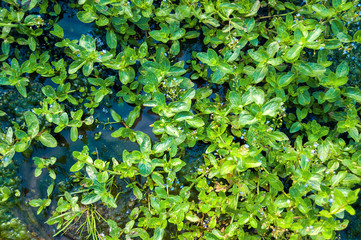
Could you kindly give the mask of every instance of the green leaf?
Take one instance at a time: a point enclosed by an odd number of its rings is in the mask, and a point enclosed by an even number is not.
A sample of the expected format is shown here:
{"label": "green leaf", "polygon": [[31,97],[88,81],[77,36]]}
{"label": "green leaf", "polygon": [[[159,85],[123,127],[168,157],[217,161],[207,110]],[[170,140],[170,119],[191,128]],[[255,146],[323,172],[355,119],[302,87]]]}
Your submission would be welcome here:
{"label": "green leaf", "polygon": [[192,119],[193,118],[193,114],[191,112],[187,111],[184,111],[177,113],[174,118],[174,119],[176,122],[180,122],[188,119]]}
{"label": "green leaf", "polygon": [[164,230],[164,229],[158,227],[155,231],[154,234],[153,238],[151,239],[156,240],[163,240]]}
{"label": "green leaf", "polygon": [[39,121],[36,115],[33,113],[29,111],[26,111],[24,115],[26,123],[28,127],[28,134],[32,137],[34,137],[38,134],[39,130]]}
{"label": "green leaf", "polygon": [[355,215],[356,212],[354,208],[353,209],[350,205],[346,205],[348,206],[345,206],[345,210],[351,215]]}
{"label": "green leaf", "polygon": [[84,47],[86,51],[91,52],[95,52],[96,50],[96,45],[95,41],[91,36],[87,35],[82,35],[79,41],[79,46]]}
{"label": "green leaf", "polygon": [[262,163],[258,161],[254,161],[253,159],[245,159],[247,160],[243,162],[245,163],[238,163],[241,164],[245,164],[244,166],[247,168],[254,168],[258,167],[262,165]]}
{"label": "green leaf", "polygon": [[314,31],[311,31],[307,37],[306,41],[308,42],[312,42],[314,41],[322,34],[323,30],[321,26],[317,26]]}
{"label": "green leaf", "polygon": [[261,2],[258,0],[256,0],[245,16],[248,17],[255,15],[256,15],[261,6]]}
{"label": "green leaf", "polygon": [[60,38],[63,38],[64,36],[64,32],[62,28],[63,27],[61,27],[56,23],[53,25],[54,29],[53,31],[50,31],[50,33]]}
{"label": "green leaf", "polygon": [[77,161],[75,164],[74,163],[70,169],[71,172],[76,172],[80,170],[84,167],[85,163],[80,161]]}
{"label": "green leaf", "polygon": [[144,135],[146,136],[144,136],[140,145],[140,151],[143,153],[149,153],[151,150],[151,140],[149,136],[145,134]]}
{"label": "green leaf", "polygon": [[184,37],[187,39],[189,39],[198,38],[200,34],[198,31],[187,31]]}
{"label": "green leaf", "polygon": [[298,122],[294,122],[291,127],[290,129],[290,133],[294,133],[297,132],[302,129],[302,123]]}
{"label": "green leaf", "polygon": [[33,207],[38,207],[42,205],[43,200],[41,199],[33,199],[29,201],[29,205]]}
{"label": "green leaf", "polygon": [[255,84],[256,83],[258,83],[262,81],[266,76],[268,72],[268,66],[265,66],[261,67],[257,67],[256,71],[255,71],[253,76]]}
{"label": "green leaf", "polygon": [[287,51],[287,52],[284,56],[285,61],[289,62],[293,62],[297,60],[298,59],[303,48],[301,45],[297,44],[295,44],[291,49]]}
{"label": "green leaf", "polygon": [[344,93],[342,94],[345,95],[347,97],[348,97],[357,101],[357,102],[361,102],[361,91],[357,88],[351,87],[347,87],[349,88],[346,88]]}
{"label": "green leaf", "polygon": [[188,221],[195,223],[200,221],[200,218],[198,216],[194,215],[187,215],[186,218]]}
{"label": "green leaf", "polygon": [[146,177],[150,175],[152,171],[152,164],[149,162],[144,161],[140,163],[139,164],[139,170],[140,174],[144,177]]}
{"label": "green leaf", "polygon": [[76,127],[71,127],[70,135],[71,139],[73,142],[77,141],[78,137],[78,128]]}
{"label": "green leaf", "polygon": [[127,119],[126,120],[126,124],[128,127],[132,127],[135,121],[140,115],[140,110],[141,110],[140,106],[136,106],[133,111],[130,112]]}
{"label": "green leaf", "polygon": [[349,69],[347,61],[342,61],[338,66],[336,70],[336,76],[337,78],[341,78],[347,76],[349,72]]}
{"label": "green leaf", "polygon": [[154,145],[154,152],[157,153],[163,152],[167,150],[172,144],[173,141],[171,141],[173,140],[168,138],[166,141],[158,143]]}
{"label": "green leaf", "polygon": [[0,77],[0,85],[10,85],[11,84],[8,78],[2,77]]}
{"label": "green leaf", "polygon": [[116,33],[112,30],[108,30],[106,33],[106,39],[107,45],[110,47],[108,48],[115,49],[117,46],[117,38]]}
{"label": "green leaf", "polygon": [[97,180],[101,183],[103,183],[107,182],[107,181],[109,177],[108,172],[106,171],[102,171],[104,172],[100,172],[97,176]]}
{"label": "green leaf", "polygon": [[121,82],[125,85],[132,82],[134,80],[135,76],[135,72],[133,68],[131,67],[130,67],[123,69],[119,70],[119,78]]}
{"label": "green leaf", "polygon": [[15,86],[21,95],[26,98],[27,97],[27,93],[26,88],[24,82],[20,82],[22,83],[15,85]]}
{"label": "green leaf", "polygon": [[141,228],[136,228],[132,230],[135,230],[133,231],[137,233],[142,240],[150,240],[149,233],[148,235],[147,231]]}
{"label": "green leaf", "polygon": [[278,83],[280,87],[285,87],[291,83],[294,78],[294,74],[291,72],[286,73],[288,74],[283,75],[280,79]]}
{"label": "green leaf", "polygon": [[155,171],[152,175],[152,179],[159,187],[163,188],[165,187],[164,184],[163,177],[160,173],[156,172]]}
{"label": "green leaf", "polygon": [[353,39],[353,40],[359,43],[361,43],[361,30],[359,30],[354,34]]}
{"label": "green leaf", "polygon": [[182,29],[178,29],[175,33],[171,35],[170,40],[174,41],[177,40],[181,38],[185,35],[186,31],[184,28],[180,28]]}
{"label": "green leaf", "polygon": [[274,188],[278,191],[282,191],[283,189],[283,185],[281,181],[279,179],[277,175],[269,174],[267,180],[268,178],[268,181],[273,188]]}
{"label": "green leaf", "polygon": [[268,58],[267,54],[263,51],[264,52],[258,51],[254,52],[253,48],[252,50],[251,48],[248,52],[248,53],[252,59],[256,61],[256,62],[260,62],[261,63],[266,62]]}
{"label": "green leaf", "polygon": [[235,106],[236,107],[240,107],[242,104],[241,96],[236,92],[235,91],[231,91],[230,94],[230,96],[229,96],[231,104]]}
{"label": "green leaf", "polygon": [[191,126],[189,127],[195,128],[199,128],[205,125],[204,120],[203,122],[202,118],[198,117],[195,117],[191,119],[186,119],[186,122]]}
{"label": "green leaf", "polygon": [[115,122],[121,122],[122,120],[121,116],[112,109],[110,110],[111,114],[111,115]]}
{"label": "green leaf", "polygon": [[224,162],[221,168],[220,172],[222,175],[226,175],[232,172],[233,172],[233,171],[236,167],[236,163],[233,161],[229,160],[225,162]]}
{"label": "green leaf", "polygon": [[337,173],[337,175],[332,176],[332,178],[331,183],[332,181],[331,187],[335,187],[338,186],[339,183],[346,178],[347,172],[348,171],[341,171]]}
{"label": "green leaf", "polygon": [[93,22],[93,21],[98,19],[98,18],[97,14],[93,12],[81,11],[77,13],[77,16],[79,20],[85,23],[89,23]]}
{"label": "green leaf", "polygon": [[73,120],[81,120],[81,118],[83,115],[83,111],[84,110],[80,109],[78,110],[73,114],[72,115]]}
{"label": "green leaf", "polygon": [[148,46],[146,42],[143,42],[140,46],[138,52],[138,56],[141,58],[143,58],[147,55],[148,51]]}
{"label": "green leaf", "polygon": [[238,123],[241,125],[253,124],[253,123],[257,121],[257,120],[253,115],[247,114],[241,114],[239,117]]}
{"label": "green leaf", "polygon": [[165,128],[167,134],[171,136],[179,137],[179,131],[176,127],[167,125]]}
{"label": "green leaf", "polygon": [[47,191],[47,196],[49,197],[53,191],[54,187],[54,182],[48,186]]}
{"label": "green leaf", "polygon": [[280,98],[273,98],[262,107],[262,115],[267,115],[273,117],[276,115],[277,111],[280,107],[282,102],[282,99]]}
{"label": "green leaf", "polygon": [[18,152],[24,152],[30,145],[30,141],[19,141],[21,142],[16,142],[15,145],[15,151]]}
{"label": "green leaf", "polygon": [[299,104],[303,105],[304,106],[308,106],[306,105],[310,104],[311,100],[311,98],[310,94],[308,90],[301,92],[298,94],[298,100]]}
{"label": "green leaf", "polygon": [[61,12],[61,8],[60,4],[56,3],[54,6],[54,11],[58,16]]}
{"label": "green leaf", "polygon": [[168,33],[158,30],[154,30],[150,32],[149,31],[149,35],[154,39],[161,42],[166,43],[169,41]]}
{"label": "green leaf", "polygon": [[82,198],[81,203],[85,205],[93,204],[94,203],[100,200],[101,198],[101,196],[97,194],[93,193],[89,193],[85,195],[86,196]]}
{"label": "green leaf", "polygon": [[337,37],[341,42],[345,42],[347,43],[352,41],[352,36],[350,36],[350,35],[343,32],[339,32],[337,35]]}
{"label": "green leaf", "polygon": [[289,140],[289,139],[286,134],[277,130],[275,131],[274,131],[269,134],[271,138],[272,138],[278,141],[285,141]]}
{"label": "green leaf", "polygon": [[95,63],[88,61],[84,64],[84,65],[82,69],[83,74],[85,75],[83,76],[89,76],[93,70],[93,64]]}
{"label": "green leaf", "polygon": [[209,56],[208,57],[207,53],[202,52],[198,53],[196,54],[198,55],[196,55],[199,60],[208,65],[212,66],[214,65],[211,65],[211,62]]}
{"label": "green leaf", "polygon": [[69,71],[68,69],[69,74],[73,74],[79,70],[86,62],[86,60],[80,59],[77,60],[73,62],[69,65]]}
{"label": "green leaf", "polygon": [[141,200],[143,197],[143,195],[140,189],[136,186],[133,187],[133,191],[134,195],[138,198],[137,199]]}
{"label": "green leaf", "polygon": [[277,42],[273,42],[269,44],[266,51],[268,52],[266,53],[270,56],[268,57],[274,57],[274,55],[278,52],[280,47],[278,43]]}
{"label": "green leaf", "polygon": [[55,90],[49,85],[45,85],[47,86],[42,87],[42,89],[41,89],[45,96],[49,97],[53,99],[55,99],[57,96]]}
{"label": "green leaf", "polygon": [[29,47],[31,51],[35,51],[36,49],[37,42],[36,41],[34,37],[29,37],[28,42]]}
{"label": "green leaf", "polygon": [[50,134],[46,132],[45,132],[43,133],[42,133],[39,139],[40,141],[44,146],[53,148],[57,146],[57,142],[55,138]]}

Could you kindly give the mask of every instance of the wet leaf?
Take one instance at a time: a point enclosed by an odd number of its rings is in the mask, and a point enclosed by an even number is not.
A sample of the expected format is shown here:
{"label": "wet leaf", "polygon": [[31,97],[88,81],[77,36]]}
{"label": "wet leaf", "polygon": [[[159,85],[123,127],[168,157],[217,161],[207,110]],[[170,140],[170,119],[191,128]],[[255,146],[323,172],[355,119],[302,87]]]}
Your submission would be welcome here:
{"label": "wet leaf", "polygon": [[39,139],[42,144],[47,147],[51,147],[52,148],[57,147],[57,142],[55,138],[50,134],[46,132],[45,132],[41,134]]}
{"label": "wet leaf", "polygon": [[100,200],[101,198],[101,196],[97,194],[93,193],[89,193],[87,194],[82,198],[81,203],[85,205],[93,204],[94,203]]}

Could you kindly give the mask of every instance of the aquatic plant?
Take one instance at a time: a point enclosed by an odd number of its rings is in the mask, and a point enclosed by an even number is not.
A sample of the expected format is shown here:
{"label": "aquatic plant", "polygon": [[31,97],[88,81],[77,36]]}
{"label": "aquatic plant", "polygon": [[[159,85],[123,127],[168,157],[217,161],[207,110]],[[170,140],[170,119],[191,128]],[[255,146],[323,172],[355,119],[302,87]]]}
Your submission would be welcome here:
{"label": "aquatic plant", "polygon": [[[353,78],[360,75],[360,66],[349,62],[356,60],[345,55],[361,46],[361,33],[359,27],[361,8],[358,0],[304,0],[277,1],[241,0],[234,1],[208,0],[155,1],[151,0],[83,0],[66,2],[30,0],[5,0],[0,3],[1,51],[0,84],[11,99],[1,98],[0,117],[3,124],[0,135],[0,156],[3,169],[17,159],[16,153],[32,154],[32,147],[57,148],[62,137],[68,134],[71,142],[81,141],[85,143],[82,151],[73,151],[72,158],[66,159],[71,168],[60,171],[59,159],[34,156],[35,176],[49,180],[45,195],[29,202],[40,214],[56,204],[46,224],[55,225],[60,235],[73,228],[85,237],[96,239],[129,239],[139,237],[143,239],[304,239],[335,239],[337,232],[348,227],[347,214],[355,215],[354,205],[358,200],[361,173],[360,116],[361,91],[354,80],[349,81],[350,64],[353,68]],[[139,145],[137,150],[127,149],[110,161],[100,158],[98,150],[92,153],[81,131],[88,126],[112,130],[113,139],[126,139]],[[59,21],[67,8],[72,8],[81,22],[91,25],[93,30],[76,39],[69,39]],[[123,192],[131,194],[126,224],[108,214],[121,206]],[[159,116],[151,125],[153,137],[143,129],[136,129],[145,108]],[[5,186],[0,186],[0,201],[7,201],[18,192]],[[115,109],[112,102],[126,102],[132,109],[126,112]],[[68,181],[65,187],[60,179],[65,173]],[[95,138],[102,142],[102,133],[100,129]],[[21,108],[15,108],[14,101],[22,102]]]}

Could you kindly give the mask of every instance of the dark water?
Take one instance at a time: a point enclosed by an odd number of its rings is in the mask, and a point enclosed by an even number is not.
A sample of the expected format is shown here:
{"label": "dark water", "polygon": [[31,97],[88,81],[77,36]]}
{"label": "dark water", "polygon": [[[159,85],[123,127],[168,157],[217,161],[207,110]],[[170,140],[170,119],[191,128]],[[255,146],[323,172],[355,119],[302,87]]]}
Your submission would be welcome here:
{"label": "dark water", "polygon": [[76,10],[69,8],[64,13],[62,19],[57,23],[63,28],[64,32],[64,39],[69,38],[67,39],[74,40],[79,40],[83,34],[85,35],[93,30],[92,23],[84,23],[79,20],[76,15]]}

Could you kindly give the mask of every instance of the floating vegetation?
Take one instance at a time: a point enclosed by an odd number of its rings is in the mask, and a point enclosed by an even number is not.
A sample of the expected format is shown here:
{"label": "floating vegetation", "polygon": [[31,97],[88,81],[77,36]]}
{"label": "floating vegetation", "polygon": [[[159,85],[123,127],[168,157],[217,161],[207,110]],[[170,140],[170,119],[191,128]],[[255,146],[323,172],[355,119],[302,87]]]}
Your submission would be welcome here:
{"label": "floating vegetation", "polygon": [[217,0],[161,0],[81,0],[75,1],[5,0],[0,3],[1,72],[0,78],[0,239],[180,239],[316,239],[359,238],[359,200],[361,169],[360,121],[361,101],[360,79],[361,5],[357,0],[301,0],[280,1],[239,0],[235,1]]}

